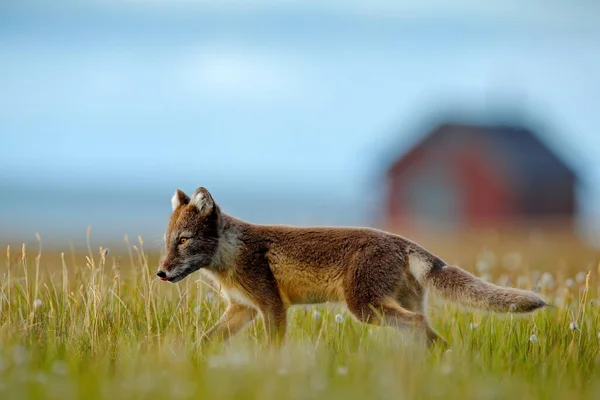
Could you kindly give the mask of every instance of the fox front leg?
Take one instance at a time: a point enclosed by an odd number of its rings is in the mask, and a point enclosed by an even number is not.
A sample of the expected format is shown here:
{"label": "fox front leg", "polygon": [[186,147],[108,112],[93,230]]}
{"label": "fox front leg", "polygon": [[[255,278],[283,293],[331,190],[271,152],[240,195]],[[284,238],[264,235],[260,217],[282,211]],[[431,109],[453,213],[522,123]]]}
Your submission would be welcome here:
{"label": "fox front leg", "polygon": [[242,304],[231,302],[224,313],[216,323],[208,330],[203,335],[203,340],[212,341],[215,339],[227,340],[232,336],[236,334],[255,318],[257,314],[257,310]]}

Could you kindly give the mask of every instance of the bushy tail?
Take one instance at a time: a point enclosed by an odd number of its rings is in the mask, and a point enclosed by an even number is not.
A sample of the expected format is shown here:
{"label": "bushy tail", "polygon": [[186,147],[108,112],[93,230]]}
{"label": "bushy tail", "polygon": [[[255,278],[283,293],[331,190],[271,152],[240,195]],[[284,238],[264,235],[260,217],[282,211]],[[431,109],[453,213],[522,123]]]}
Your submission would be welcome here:
{"label": "bushy tail", "polygon": [[502,287],[489,283],[458,267],[446,265],[442,260],[430,254],[414,253],[409,256],[410,269],[412,273],[420,283],[446,300],[477,309],[494,312],[504,313],[508,312],[521,313],[531,312],[549,305],[543,298],[534,292],[512,288]]}

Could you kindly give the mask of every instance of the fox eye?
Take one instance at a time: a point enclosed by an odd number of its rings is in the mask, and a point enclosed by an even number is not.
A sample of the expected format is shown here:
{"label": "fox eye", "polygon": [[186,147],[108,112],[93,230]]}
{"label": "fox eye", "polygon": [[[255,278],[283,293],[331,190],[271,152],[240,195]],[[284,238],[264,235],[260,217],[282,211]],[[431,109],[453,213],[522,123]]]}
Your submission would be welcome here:
{"label": "fox eye", "polygon": [[183,237],[178,240],[178,244],[181,245],[185,244],[188,240],[188,238],[184,237]]}

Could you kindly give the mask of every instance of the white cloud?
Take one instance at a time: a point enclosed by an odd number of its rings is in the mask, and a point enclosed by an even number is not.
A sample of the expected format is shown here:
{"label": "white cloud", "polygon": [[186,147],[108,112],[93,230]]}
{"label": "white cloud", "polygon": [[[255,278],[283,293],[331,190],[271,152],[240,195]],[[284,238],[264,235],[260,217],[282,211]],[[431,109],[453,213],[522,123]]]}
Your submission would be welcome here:
{"label": "white cloud", "polygon": [[252,101],[271,103],[293,99],[302,95],[307,83],[307,66],[297,57],[276,52],[223,44],[216,44],[201,47],[193,54],[184,57],[180,63],[180,84],[192,91],[196,91],[198,95],[212,99],[229,101],[233,100]]}
{"label": "white cloud", "polygon": [[141,53],[136,55],[104,48],[93,48],[80,52],[70,52],[66,49],[55,49],[51,52],[46,49],[42,51],[13,46],[0,52],[0,81],[4,90],[0,91],[0,115],[22,116],[61,112],[68,109],[75,113],[94,114],[110,114],[154,110],[164,112],[166,107],[188,105],[197,106],[218,103],[248,107],[274,106],[304,99],[309,90],[315,87],[313,76],[308,76],[309,66],[300,55],[274,49],[221,43],[215,43],[190,49],[185,47],[162,53]]}

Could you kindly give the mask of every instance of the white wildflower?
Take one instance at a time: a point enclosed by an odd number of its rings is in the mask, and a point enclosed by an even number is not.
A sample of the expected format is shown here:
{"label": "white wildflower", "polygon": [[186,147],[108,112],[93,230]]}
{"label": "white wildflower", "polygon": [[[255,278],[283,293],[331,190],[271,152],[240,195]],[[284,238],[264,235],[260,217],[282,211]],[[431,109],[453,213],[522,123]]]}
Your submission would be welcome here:
{"label": "white wildflower", "polygon": [[566,280],[566,285],[568,288],[572,288],[574,285],[574,280],[569,278],[569,279]]}
{"label": "white wildflower", "polygon": [[554,286],[554,280],[552,274],[548,272],[546,272],[541,276],[540,281],[540,283],[542,287],[551,288]]}
{"label": "white wildflower", "polygon": [[569,328],[571,330],[579,330],[578,322],[574,321],[570,323]]}
{"label": "white wildflower", "polygon": [[40,299],[35,299],[33,303],[34,308],[39,308],[42,304],[42,300]]}
{"label": "white wildflower", "polygon": [[235,354],[230,354],[210,357],[208,360],[208,364],[209,368],[239,368],[247,364],[250,359],[248,355],[243,353],[233,353]]}
{"label": "white wildflower", "polygon": [[340,367],[338,367],[337,372],[338,375],[347,375],[348,373],[348,368],[344,366]]}
{"label": "white wildflower", "polygon": [[201,312],[202,308],[200,305],[196,306],[194,309],[194,313],[199,314]]}
{"label": "white wildflower", "polygon": [[311,374],[309,380],[309,385],[311,390],[318,392],[322,391],[326,389],[328,385],[328,383],[323,374]]}
{"label": "white wildflower", "polygon": [[447,349],[444,354],[444,359],[449,361],[451,359],[452,355],[452,349]]}
{"label": "white wildflower", "polygon": [[35,381],[39,384],[44,385],[48,383],[48,379],[46,375],[42,372],[38,372],[35,376]]}
{"label": "white wildflower", "polygon": [[64,361],[60,360],[56,360],[52,365],[51,369],[54,374],[59,375],[66,375],[68,372],[68,364]]}
{"label": "white wildflower", "polygon": [[476,267],[477,271],[481,272],[485,272],[491,269],[490,264],[485,260],[478,260],[476,263]]}
{"label": "white wildflower", "polygon": [[522,256],[520,253],[514,252],[510,252],[512,253],[507,253],[503,258],[503,262],[506,268],[510,270],[516,270],[521,265],[522,261]]}
{"label": "white wildflower", "polygon": [[477,259],[476,266],[477,270],[481,272],[490,270],[494,267],[497,261],[497,257],[493,252],[488,250],[484,250],[479,254]]}
{"label": "white wildflower", "polygon": [[442,366],[441,373],[444,375],[448,375],[452,374],[453,370],[452,366],[448,363],[446,363]]}
{"label": "white wildflower", "polygon": [[335,317],[335,322],[339,323],[340,324],[344,322],[344,318],[343,315],[339,314],[336,314]]}
{"label": "white wildflower", "polygon": [[216,298],[213,292],[207,292],[205,296],[205,301],[209,303],[213,303],[215,302]]}
{"label": "white wildflower", "polygon": [[313,318],[315,321],[320,319],[322,316],[321,312],[318,310],[314,310],[313,313]]}
{"label": "white wildflower", "polygon": [[517,278],[517,286],[520,287],[525,287],[527,286],[529,282],[529,278],[526,276],[525,276],[522,275]]}
{"label": "white wildflower", "polygon": [[584,272],[578,272],[576,276],[576,281],[579,283],[584,283],[586,279],[586,273]]}
{"label": "white wildflower", "polygon": [[192,384],[185,382],[180,382],[176,385],[172,386],[171,391],[173,397],[178,398],[188,398],[192,396],[194,392],[194,387]]}
{"label": "white wildflower", "polygon": [[555,306],[560,308],[564,307],[565,303],[565,298],[561,296],[557,296],[556,298],[555,296],[554,302]]}
{"label": "white wildflower", "polygon": [[13,362],[18,365],[23,364],[27,361],[28,357],[28,353],[25,347],[17,345],[17,346],[13,347],[12,352],[12,354]]}
{"label": "white wildflower", "polygon": [[504,274],[500,276],[497,283],[502,286],[509,286],[510,284],[510,279],[508,275],[506,274]]}
{"label": "white wildflower", "polygon": [[313,358],[311,357],[315,357],[315,351],[313,349],[307,348],[306,348],[304,352],[306,356]]}
{"label": "white wildflower", "polygon": [[477,323],[473,322],[472,321],[469,325],[469,329],[473,330],[477,329],[478,325]]}
{"label": "white wildflower", "polygon": [[538,341],[538,339],[536,335],[534,334],[532,334],[529,339],[530,342],[533,343],[537,343]]}

